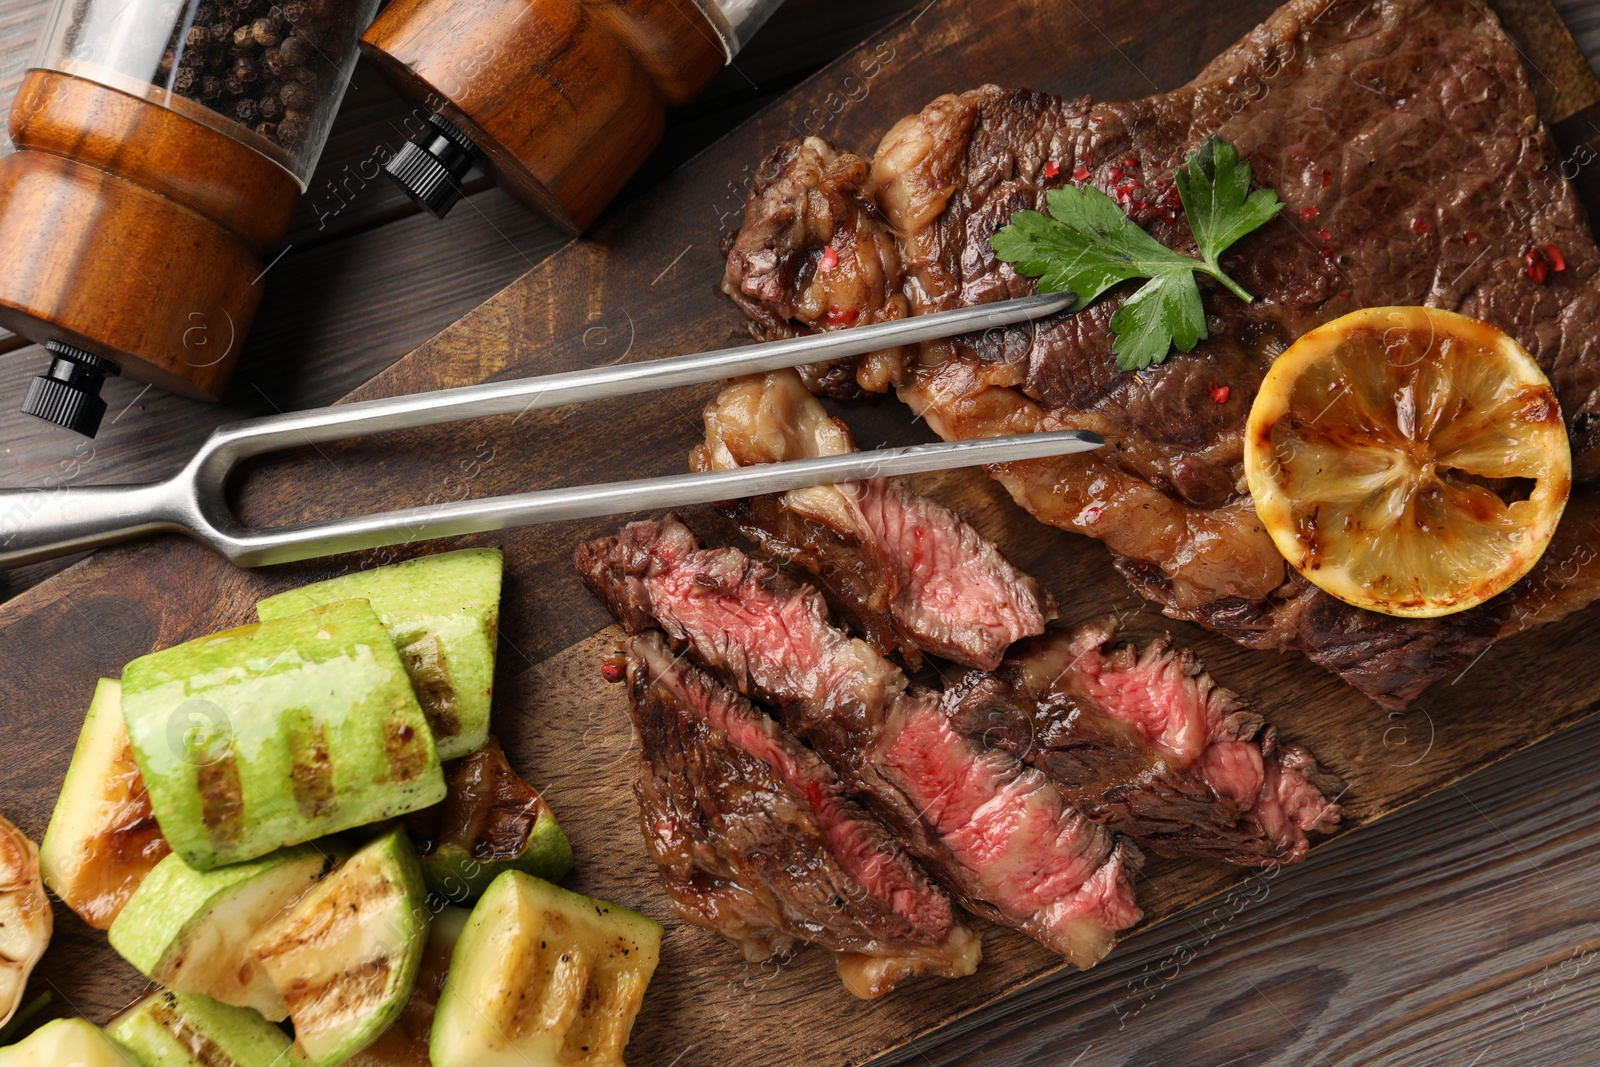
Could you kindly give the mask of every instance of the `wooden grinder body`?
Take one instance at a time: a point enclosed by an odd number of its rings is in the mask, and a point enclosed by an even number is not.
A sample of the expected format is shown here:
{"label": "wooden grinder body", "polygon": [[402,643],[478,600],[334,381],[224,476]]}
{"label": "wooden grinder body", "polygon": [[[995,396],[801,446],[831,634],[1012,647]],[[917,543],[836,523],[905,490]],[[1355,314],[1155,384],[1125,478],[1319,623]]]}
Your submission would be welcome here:
{"label": "wooden grinder body", "polygon": [[393,0],[361,38],[362,49],[407,98],[451,121],[471,138],[487,160],[487,169],[501,186],[572,233],[586,229],[656,147],[664,128],[665,108],[684,104],[698,94],[723,66],[727,55],[713,26],[690,0]]}
{"label": "wooden grinder body", "polygon": [[269,158],[181,113],[96,82],[53,71],[33,69],[25,78],[9,118],[17,152],[0,159],[0,325],[38,342],[58,339],[110,358],[128,375],[176,393],[210,399],[220,397],[261,299],[262,251],[283,238],[301,190],[291,174]]}

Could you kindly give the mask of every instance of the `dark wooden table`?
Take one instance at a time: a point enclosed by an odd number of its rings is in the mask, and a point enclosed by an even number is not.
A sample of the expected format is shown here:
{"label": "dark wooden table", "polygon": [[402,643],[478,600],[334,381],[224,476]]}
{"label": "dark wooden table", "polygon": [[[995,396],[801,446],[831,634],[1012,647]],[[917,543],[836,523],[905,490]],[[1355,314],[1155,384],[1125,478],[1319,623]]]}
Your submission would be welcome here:
{"label": "dark wooden table", "polygon": [[[934,1065],[1359,1064],[1600,1065],[1600,789],[1593,769],[1600,760],[1600,716],[1376,825],[1320,848],[1308,862],[1130,940],[1094,972],[1053,979],[905,1049],[894,1062]],[[86,444],[16,413],[15,402],[45,361],[39,349],[0,333],[0,485],[133,481],[168,472],[216,424],[236,417],[328,403],[381,370],[559,247],[563,238],[485,182],[443,223],[422,217],[388,186],[361,180],[360,165],[381,145],[398,146],[401,105],[369,68],[361,67],[282,257],[271,268],[267,299],[224,404],[205,406],[115,380],[104,390],[111,409],[99,438]],[[888,19],[923,0],[791,0],[698,105],[674,117],[665,144],[629,192],[646,185]],[[0,110],[9,107],[47,3],[7,0],[0,7]],[[1412,715],[1394,724],[1391,749],[1396,762],[1416,761],[1449,722],[1425,722]],[[1600,2],[1557,0],[1590,57],[1600,55]],[[66,561],[0,575],[0,600],[13,595],[63,566]],[[773,1020],[773,1025],[819,1025],[820,1020]]]}

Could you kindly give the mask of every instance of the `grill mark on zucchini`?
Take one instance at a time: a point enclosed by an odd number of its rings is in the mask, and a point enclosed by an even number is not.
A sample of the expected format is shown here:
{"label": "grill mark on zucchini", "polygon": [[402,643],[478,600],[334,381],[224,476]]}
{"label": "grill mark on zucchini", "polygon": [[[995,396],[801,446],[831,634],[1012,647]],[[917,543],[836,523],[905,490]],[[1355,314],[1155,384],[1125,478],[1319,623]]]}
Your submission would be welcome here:
{"label": "grill mark on zucchini", "polygon": [[204,1033],[190,1025],[178,1009],[175,995],[169,991],[163,991],[150,1011],[155,1021],[174,1036],[191,1056],[199,1067],[236,1067],[236,1061]]}
{"label": "grill mark on zucchini", "polygon": [[310,708],[299,708],[284,713],[283,731],[287,739],[291,760],[291,788],[298,809],[305,818],[315,819],[337,807],[332,765],[330,760],[326,724],[316,719]]}
{"label": "grill mark on zucchini", "polygon": [[385,726],[385,754],[389,769],[391,781],[404,782],[417,777],[430,766],[430,747],[427,740],[408,724],[391,722]]}
{"label": "grill mark on zucchini", "polygon": [[319,899],[309,895],[278,920],[279,926],[255,945],[255,953],[270,969],[279,958],[288,958],[291,967],[305,968],[287,983],[280,971],[277,983],[298,1033],[325,1035],[346,1026],[358,1026],[375,1004],[385,999],[399,958],[391,953],[348,961],[345,965],[322,966],[327,956],[354,931],[381,920],[403,900],[404,890],[388,876],[362,866],[359,857],[344,867],[345,872],[363,870],[363,876],[324,883],[316,892],[326,894]]}
{"label": "grill mark on zucchini", "polygon": [[[342,1019],[359,1017],[365,1009],[384,995],[393,965],[392,958],[386,957],[376,960],[364,961],[355,968],[330,976],[320,983],[299,980],[282,990],[298,1029],[321,1031],[336,1027]],[[339,995],[330,995],[332,989]]]}
{"label": "grill mark on zucchini", "polygon": [[237,841],[243,828],[243,790],[237,759],[232,747],[232,738],[228,737],[213,758],[199,757],[196,772],[196,784],[200,795],[202,822],[214,846],[222,847]]}
{"label": "grill mark on zucchini", "polygon": [[452,738],[460,733],[462,724],[456,705],[456,695],[450,677],[449,664],[437,636],[431,633],[424,633],[398,649],[405,664],[419,703],[437,740]]}

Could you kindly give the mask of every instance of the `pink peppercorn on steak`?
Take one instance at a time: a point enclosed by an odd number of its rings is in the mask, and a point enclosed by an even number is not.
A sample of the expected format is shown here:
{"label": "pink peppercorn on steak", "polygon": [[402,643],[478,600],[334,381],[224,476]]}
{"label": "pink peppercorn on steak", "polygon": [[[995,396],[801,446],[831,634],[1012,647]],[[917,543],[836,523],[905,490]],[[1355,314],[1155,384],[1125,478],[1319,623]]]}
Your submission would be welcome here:
{"label": "pink peppercorn on steak", "polygon": [[891,128],[868,161],[813,138],[779,145],[758,168],[741,231],[730,242],[723,286],[766,337],[832,329],[1024,295],[1036,286],[998,258],[990,240],[1021,210],[1044,210],[1051,189],[1095,187],[1159,243],[1188,254],[1197,248],[1173,181],[1178,166],[1213,133],[1233,146],[1286,208],[1223,253],[1220,264],[1254,300],[1248,303],[1202,277],[1205,336],[1192,350],[1132,374],[1118,367],[1111,324],[1129,288],[1051,321],[803,370],[808,387],[837,396],[892,389],[941,436],[954,439],[1062,428],[1094,429],[1111,443],[1095,453],[1010,465],[990,471],[1037,519],[1103,540],[1134,587],[1173,617],[1197,622],[1255,649],[1297,649],[1386,707],[1403,707],[1437,680],[1459,673],[1499,636],[1557,617],[1600,596],[1594,557],[1556,551],[1508,593],[1466,612],[1426,621],[1381,615],[1334,600],[1288,568],[1254,512],[1243,474],[1243,425],[1267,367],[1296,337],[1357,307],[1431,305],[1491,320],[1523,344],[1553,382],[1569,432],[1578,485],[1571,507],[1592,511],[1600,460],[1600,254],[1538,112],[1519,53],[1484,4],[1464,0],[1293,0],[1180,89],[1131,102],[1107,102],[988,87],[941,97]]}

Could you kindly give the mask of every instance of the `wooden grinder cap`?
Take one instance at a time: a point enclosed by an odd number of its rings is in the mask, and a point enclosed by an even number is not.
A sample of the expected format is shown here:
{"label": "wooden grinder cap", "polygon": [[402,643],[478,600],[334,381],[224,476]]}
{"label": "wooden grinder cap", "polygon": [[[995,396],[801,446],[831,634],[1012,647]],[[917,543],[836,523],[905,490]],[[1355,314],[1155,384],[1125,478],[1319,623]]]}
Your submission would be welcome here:
{"label": "wooden grinder cap", "polygon": [[97,393],[104,376],[120,374],[184,395],[212,400],[220,397],[260,301],[261,252],[284,236],[301,188],[284,167],[219,131],[166,107],[93,81],[50,70],[33,69],[25,76],[8,121],[17,151],[0,158],[0,326],[47,346],[53,358],[49,372],[31,381],[24,411],[92,437],[105,408]]}
{"label": "wooden grinder cap", "polygon": [[728,57],[718,34],[692,0],[394,0],[361,38],[362,50],[419,110],[417,121],[424,133],[393,156],[387,169],[428,209],[441,216],[459,196],[459,180],[475,161],[505,189],[574,234],[588,227],[659,143],[667,108],[690,101],[721,68]]}

